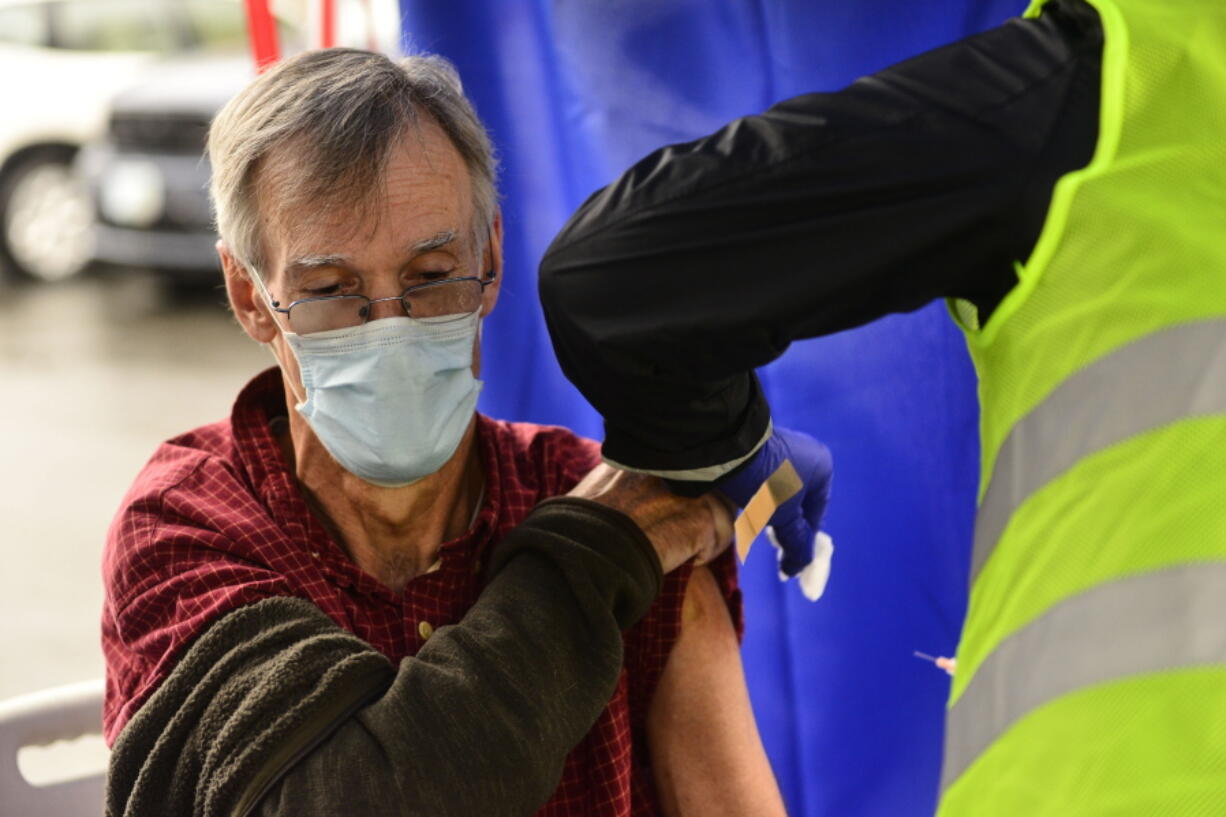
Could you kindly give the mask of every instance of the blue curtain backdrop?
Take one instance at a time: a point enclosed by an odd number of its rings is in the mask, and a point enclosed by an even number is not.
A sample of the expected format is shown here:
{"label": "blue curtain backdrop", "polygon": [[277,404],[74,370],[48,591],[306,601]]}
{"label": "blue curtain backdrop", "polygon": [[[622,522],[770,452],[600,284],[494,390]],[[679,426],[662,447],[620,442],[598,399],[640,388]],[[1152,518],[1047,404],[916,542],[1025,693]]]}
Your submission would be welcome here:
{"label": "blue curtain backdrop", "polygon": [[[827,523],[837,548],[828,595],[812,606],[793,587],[779,587],[768,548],[759,542],[742,572],[748,622],[743,654],[758,722],[791,814],[812,817],[922,817],[934,811],[948,681],[938,669],[911,656],[913,650],[952,655],[962,619],[977,470],[975,380],[962,341],[938,303],[920,311],[828,338],[795,344],[784,358],[761,372],[778,423],[807,430],[830,444],[837,460],[834,496]],[[501,154],[508,270],[500,306],[486,325],[484,411],[499,417],[562,424],[599,438],[599,419],[559,372],[540,315],[535,289],[536,265],[554,233],[578,204],[635,160],[662,144],[691,139],[793,94],[838,89],[857,77],[1000,22],[1022,10],[1023,0],[861,0],[401,0],[406,49],[443,54],[455,63]]]}

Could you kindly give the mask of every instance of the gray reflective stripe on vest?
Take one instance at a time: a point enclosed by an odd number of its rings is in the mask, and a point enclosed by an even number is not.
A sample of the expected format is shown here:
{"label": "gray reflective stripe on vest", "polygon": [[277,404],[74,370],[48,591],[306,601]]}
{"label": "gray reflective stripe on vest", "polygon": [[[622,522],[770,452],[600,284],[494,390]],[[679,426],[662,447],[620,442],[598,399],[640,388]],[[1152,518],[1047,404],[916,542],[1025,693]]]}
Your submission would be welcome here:
{"label": "gray reflective stripe on vest", "polygon": [[1226,561],[1190,564],[1110,582],[1063,601],[1003,641],[981,665],[948,716],[942,784],[942,792],[1012,724],[1033,709],[1060,696],[1096,684],[1144,673],[1226,662]]}
{"label": "gray reflective stripe on vest", "polygon": [[1070,376],[1055,391],[1016,424],[999,451],[988,487],[976,519],[971,568],[972,584],[987,561],[1014,511],[1033,493],[1082,459],[1128,438],[1190,416],[1226,413],[1226,321],[1218,320],[1177,326],[1151,334],[1119,349]]}

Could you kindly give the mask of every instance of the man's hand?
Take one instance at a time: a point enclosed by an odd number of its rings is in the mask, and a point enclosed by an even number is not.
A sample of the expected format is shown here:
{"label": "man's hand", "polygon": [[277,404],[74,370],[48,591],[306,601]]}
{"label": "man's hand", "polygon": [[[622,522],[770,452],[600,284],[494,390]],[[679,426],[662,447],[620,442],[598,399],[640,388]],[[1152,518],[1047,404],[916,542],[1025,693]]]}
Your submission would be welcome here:
{"label": "man's hand", "polygon": [[725,550],[732,541],[734,510],[724,498],[715,492],[696,498],[683,498],[672,493],[664,481],[656,477],[623,471],[601,463],[568,494],[600,503],[626,514],[641,528],[654,545],[664,573],[670,572],[695,556],[697,565],[709,562]]}
{"label": "man's hand", "polygon": [[816,540],[829,497],[833,465],[830,453],[826,446],[807,434],[783,428],[776,427],[773,434],[748,461],[730,474],[718,479],[716,484],[727,497],[743,508],[786,459],[790,460],[803,484],[798,493],[778,507],[770,519],[775,541],[780,549],[780,572],[786,576],[795,576],[813,561]]}

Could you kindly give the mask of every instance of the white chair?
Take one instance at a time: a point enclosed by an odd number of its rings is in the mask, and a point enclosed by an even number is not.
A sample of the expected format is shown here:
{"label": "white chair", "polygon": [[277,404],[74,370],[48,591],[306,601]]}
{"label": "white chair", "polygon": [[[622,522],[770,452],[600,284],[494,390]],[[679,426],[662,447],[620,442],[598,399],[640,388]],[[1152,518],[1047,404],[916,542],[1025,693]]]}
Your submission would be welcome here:
{"label": "white chair", "polygon": [[41,785],[30,782],[19,766],[17,753],[24,747],[33,747],[100,734],[104,682],[100,679],[52,688],[0,701],[0,817],[97,817],[103,813],[105,770],[95,770],[83,777]]}

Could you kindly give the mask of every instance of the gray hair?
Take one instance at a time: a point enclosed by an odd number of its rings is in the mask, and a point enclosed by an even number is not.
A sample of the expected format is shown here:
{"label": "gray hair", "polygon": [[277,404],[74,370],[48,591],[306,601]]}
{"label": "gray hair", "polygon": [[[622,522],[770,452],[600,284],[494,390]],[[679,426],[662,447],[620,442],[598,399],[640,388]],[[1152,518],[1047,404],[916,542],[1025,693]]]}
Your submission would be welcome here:
{"label": "gray hair", "polygon": [[299,151],[294,160],[307,171],[286,182],[284,193],[296,200],[367,202],[370,190],[377,190],[393,145],[405,134],[420,126],[422,114],[432,118],[448,137],[469,170],[474,208],[474,247],[479,247],[495,216],[497,162],[489,136],[463,92],[457,72],[447,60],[433,55],[411,56],[395,62],[383,55],[352,49],[336,48],[302,53],[279,64],[249,84],[217,113],[208,132],[207,151],[212,167],[210,194],[218,233],[237,260],[251,272],[261,269],[264,262],[256,188],[261,164],[271,151],[292,142]]}

